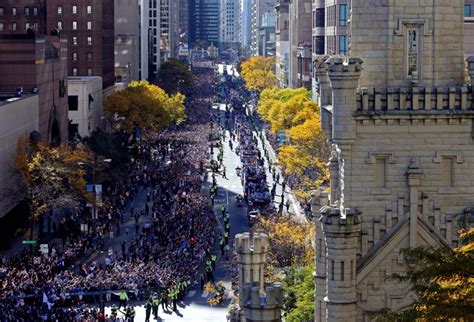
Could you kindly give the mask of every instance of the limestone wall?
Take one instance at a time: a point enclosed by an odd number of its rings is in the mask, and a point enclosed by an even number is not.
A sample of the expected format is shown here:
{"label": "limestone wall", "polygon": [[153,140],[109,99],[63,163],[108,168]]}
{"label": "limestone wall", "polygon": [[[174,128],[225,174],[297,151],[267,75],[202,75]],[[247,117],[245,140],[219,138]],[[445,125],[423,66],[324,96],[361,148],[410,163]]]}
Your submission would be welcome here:
{"label": "limestone wall", "polygon": [[419,58],[419,67],[418,84],[422,86],[449,86],[462,84],[464,79],[463,68],[463,25],[464,21],[463,12],[464,0],[352,0],[352,8],[350,32],[350,52],[352,56],[361,58],[365,63],[361,79],[361,85],[371,87],[394,87],[405,86],[411,83],[407,78],[407,30],[412,27],[418,29],[417,45],[423,51]]}

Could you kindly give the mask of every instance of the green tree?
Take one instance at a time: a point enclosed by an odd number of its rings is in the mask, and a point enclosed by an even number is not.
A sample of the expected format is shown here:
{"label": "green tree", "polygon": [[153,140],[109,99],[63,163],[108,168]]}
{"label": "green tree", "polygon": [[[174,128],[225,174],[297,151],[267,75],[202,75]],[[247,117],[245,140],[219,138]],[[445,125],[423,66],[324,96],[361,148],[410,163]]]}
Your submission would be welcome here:
{"label": "green tree", "polygon": [[405,282],[410,282],[418,300],[413,304],[412,309],[399,313],[386,310],[377,314],[375,318],[379,321],[469,321],[474,321],[474,227],[460,233],[461,246],[451,249],[444,247],[420,247],[403,250],[409,264],[409,269],[406,275],[395,275],[395,279]]}
{"label": "green tree", "polygon": [[180,92],[183,93],[188,93],[190,89],[194,82],[194,78],[193,75],[186,65],[175,59],[171,59],[162,65],[158,73],[157,84],[168,93],[173,94]]}
{"label": "green tree", "polygon": [[276,87],[276,76],[274,72],[275,64],[275,57],[270,57],[254,56],[241,64],[242,71],[241,75],[245,82],[248,90],[254,90],[259,93],[266,89]]}
{"label": "green tree", "polygon": [[314,299],[315,293],[313,272],[315,267],[311,265],[301,268],[302,267],[293,266],[288,270],[283,283],[283,288],[285,296],[284,305],[285,321],[290,322],[309,322],[314,321]]}
{"label": "green tree", "polygon": [[185,96],[179,93],[173,95],[169,95],[161,88],[146,81],[133,81],[122,91],[116,92],[109,97],[104,106],[105,113],[114,126],[131,134],[134,128],[147,129],[154,131],[159,131],[169,126],[174,122],[178,124],[185,120],[184,106]]}

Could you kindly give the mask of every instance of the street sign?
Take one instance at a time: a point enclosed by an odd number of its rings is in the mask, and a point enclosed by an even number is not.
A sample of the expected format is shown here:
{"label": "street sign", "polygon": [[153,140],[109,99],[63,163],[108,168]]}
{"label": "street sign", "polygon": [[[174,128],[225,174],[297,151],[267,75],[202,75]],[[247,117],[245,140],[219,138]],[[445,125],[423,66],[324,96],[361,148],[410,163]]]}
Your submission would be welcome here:
{"label": "street sign", "polygon": [[22,241],[23,244],[28,245],[33,245],[37,243],[37,241],[35,240],[26,240]]}

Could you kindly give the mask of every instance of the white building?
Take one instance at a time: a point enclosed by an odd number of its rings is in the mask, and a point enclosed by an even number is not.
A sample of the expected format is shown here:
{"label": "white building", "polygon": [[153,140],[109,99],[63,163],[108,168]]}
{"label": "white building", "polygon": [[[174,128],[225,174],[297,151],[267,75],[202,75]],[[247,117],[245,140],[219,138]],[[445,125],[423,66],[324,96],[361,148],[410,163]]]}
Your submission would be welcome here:
{"label": "white building", "polygon": [[240,0],[220,0],[220,37],[219,41],[220,45],[224,48],[229,47],[238,49],[240,47],[241,35],[241,5]]}
{"label": "white building", "polygon": [[20,179],[13,171],[13,156],[16,150],[17,142],[21,136],[27,136],[34,131],[38,131],[39,127],[39,106],[38,95],[24,95],[20,98],[12,97],[0,97],[0,197],[0,219],[18,204],[19,200],[15,198],[16,194],[10,190],[20,186],[18,183]]}
{"label": "white building", "polygon": [[68,114],[74,131],[82,137],[88,136],[94,131],[105,126],[105,120],[103,117],[103,104],[102,81],[101,77],[92,76],[90,77],[68,77],[68,96],[69,110]]}

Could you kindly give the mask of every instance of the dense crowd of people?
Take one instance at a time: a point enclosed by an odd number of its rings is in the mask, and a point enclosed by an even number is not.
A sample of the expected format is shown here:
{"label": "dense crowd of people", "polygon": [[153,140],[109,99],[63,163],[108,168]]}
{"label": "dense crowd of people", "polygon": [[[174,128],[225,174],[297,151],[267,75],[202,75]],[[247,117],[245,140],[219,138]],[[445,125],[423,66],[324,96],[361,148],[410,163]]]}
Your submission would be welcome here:
{"label": "dense crowd of people", "polygon": [[[196,66],[193,71],[197,78],[194,90],[187,98],[187,122],[158,134],[146,133],[138,144],[138,154],[131,158],[129,176],[119,184],[111,185],[103,192],[103,200],[97,219],[89,220],[86,232],[80,229],[81,218],[71,216],[63,218],[58,224],[57,233],[63,242],[51,244],[47,256],[28,250],[17,256],[0,261],[0,321],[73,321],[96,320],[98,312],[79,308],[86,300],[94,301],[105,292],[107,301],[124,291],[132,297],[144,299],[155,291],[163,302],[176,300],[174,290],[184,288],[194,280],[203,264],[208,258],[215,239],[215,218],[209,198],[202,191],[204,176],[202,165],[209,159],[208,141],[211,116],[210,107],[214,93],[214,71],[206,66]],[[139,209],[135,204],[135,195],[146,194],[145,207]],[[126,236],[119,250],[112,248],[113,237]],[[127,220],[135,220],[135,235],[123,226]],[[104,254],[89,261],[90,255],[100,253]]]}

